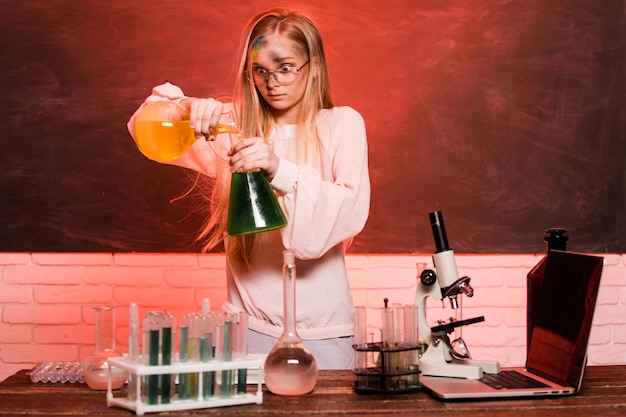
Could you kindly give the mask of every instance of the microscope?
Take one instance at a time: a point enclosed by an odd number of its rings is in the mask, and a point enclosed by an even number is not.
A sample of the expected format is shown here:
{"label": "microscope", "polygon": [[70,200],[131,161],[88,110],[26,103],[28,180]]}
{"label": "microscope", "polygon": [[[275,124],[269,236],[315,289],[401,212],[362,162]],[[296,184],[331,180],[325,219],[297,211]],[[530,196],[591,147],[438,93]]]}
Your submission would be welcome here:
{"label": "microscope", "polygon": [[461,337],[451,341],[449,334],[459,327],[484,321],[484,316],[463,320],[457,320],[451,317],[448,323],[440,321],[438,325],[431,328],[428,324],[426,316],[426,299],[430,297],[443,301],[447,297],[450,302],[451,308],[455,310],[459,308],[459,296],[473,297],[473,289],[470,285],[470,278],[466,276],[459,279],[453,250],[449,248],[442,213],[437,211],[429,214],[436,250],[433,256],[434,268],[422,271],[416,293],[415,303],[418,307],[418,326],[419,332],[428,347],[420,359],[420,370],[422,375],[474,379],[482,378],[483,372],[492,373],[499,373],[500,369],[499,362],[472,360],[466,345]]}

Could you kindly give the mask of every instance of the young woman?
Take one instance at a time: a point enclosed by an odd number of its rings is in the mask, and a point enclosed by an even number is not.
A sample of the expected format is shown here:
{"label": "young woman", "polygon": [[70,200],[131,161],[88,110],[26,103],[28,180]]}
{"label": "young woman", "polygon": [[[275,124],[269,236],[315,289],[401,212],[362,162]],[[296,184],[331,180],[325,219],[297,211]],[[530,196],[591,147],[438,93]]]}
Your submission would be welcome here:
{"label": "young woman", "polygon": [[[190,110],[190,123],[198,138],[189,151],[172,163],[200,172],[212,180],[213,191],[210,217],[201,235],[207,250],[224,241],[227,262],[227,301],[223,307],[229,313],[244,311],[250,315],[249,352],[268,354],[283,331],[282,277],[282,251],[287,248],[295,252],[297,259],[296,310],[298,333],[315,357],[320,369],[348,369],[352,367],[353,304],[349,288],[344,256],[345,250],[352,238],[362,230],[368,217],[370,198],[366,133],[363,118],[351,107],[334,107],[330,92],[327,64],[320,32],[312,20],[302,13],[275,9],[253,17],[246,31],[241,45],[241,57],[232,104],[209,98],[188,97],[177,87],[169,83],[156,87],[146,101],[171,100],[183,102]],[[258,168],[266,174],[288,220],[287,226],[278,230],[242,236],[227,236],[226,231],[227,209],[231,172],[244,172]],[[245,138],[231,143],[228,134],[213,135],[216,124],[224,121],[227,113],[232,113]],[[127,125],[133,135],[136,112]],[[225,161],[219,157],[222,148],[228,156]]]}

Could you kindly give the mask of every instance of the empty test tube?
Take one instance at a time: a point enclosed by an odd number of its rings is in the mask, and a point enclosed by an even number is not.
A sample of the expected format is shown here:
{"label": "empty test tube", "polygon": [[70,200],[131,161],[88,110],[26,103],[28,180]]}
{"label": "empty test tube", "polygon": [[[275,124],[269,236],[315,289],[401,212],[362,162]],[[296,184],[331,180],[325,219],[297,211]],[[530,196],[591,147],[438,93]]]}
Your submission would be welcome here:
{"label": "empty test tube", "polygon": [[382,336],[383,348],[389,348],[393,345],[395,341],[394,328],[394,310],[388,307],[388,300],[386,297],[384,300],[384,308],[382,314],[382,321],[383,325],[382,332]]}
{"label": "empty test tube", "polygon": [[[366,337],[367,326],[366,313],[366,308],[363,306],[358,306],[354,308],[355,333],[354,340],[356,347],[365,348],[367,342]],[[367,369],[367,351],[355,351],[355,369]]]}
{"label": "empty test tube", "polygon": [[[133,302],[130,304],[129,311],[129,334],[128,351],[129,362],[133,364],[137,364],[139,357],[139,326],[138,309],[137,304]],[[129,401],[137,401],[137,380],[138,376],[131,372],[129,375],[128,384],[128,397]]]}
{"label": "empty test tube", "polygon": [[400,345],[405,343],[405,321],[404,306],[400,303],[394,303],[393,306],[394,333],[394,337],[393,344]]}

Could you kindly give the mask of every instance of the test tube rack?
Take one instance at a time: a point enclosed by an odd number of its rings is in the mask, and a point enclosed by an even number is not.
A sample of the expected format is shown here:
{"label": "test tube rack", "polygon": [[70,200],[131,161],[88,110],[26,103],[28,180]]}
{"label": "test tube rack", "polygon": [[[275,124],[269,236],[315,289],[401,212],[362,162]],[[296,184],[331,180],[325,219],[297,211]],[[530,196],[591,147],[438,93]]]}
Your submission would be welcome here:
{"label": "test tube rack", "polygon": [[[108,407],[116,406],[135,411],[136,415],[142,415],[146,413],[210,408],[248,404],[262,404],[263,400],[262,385],[262,368],[265,359],[265,355],[249,355],[244,358],[239,358],[228,361],[220,361],[216,360],[207,362],[174,362],[170,365],[160,365],[152,366],[129,362],[127,357],[108,358],[108,379],[107,402]],[[116,367],[127,371],[137,377],[131,379],[136,385],[135,393],[142,393],[143,376],[156,375],[198,374],[197,394],[190,398],[180,399],[173,395],[169,403],[148,404],[142,399],[140,394],[134,399],[122,396],[115,397],[111,387],[111,367]],[[225,396],[217,394],[208,398],[203,397],[203,380],[200,376],[203,372],[222,371],[236,371],[241,369],[258,370],[258,377],[256,393],[229,393]]]}
{"label": "test tube rack", "polygon": [[353,345],[353,349],[358,353],[364,353],[373,355],[377,366],[364,368],[355,367],[353,371],[355,378],[353,389],[359,393],[407,393],[421,390],[421,385],[419,379],[419,356],[423,351],[423,344],[417,343],[406,343],[387,346],[381,342]]}

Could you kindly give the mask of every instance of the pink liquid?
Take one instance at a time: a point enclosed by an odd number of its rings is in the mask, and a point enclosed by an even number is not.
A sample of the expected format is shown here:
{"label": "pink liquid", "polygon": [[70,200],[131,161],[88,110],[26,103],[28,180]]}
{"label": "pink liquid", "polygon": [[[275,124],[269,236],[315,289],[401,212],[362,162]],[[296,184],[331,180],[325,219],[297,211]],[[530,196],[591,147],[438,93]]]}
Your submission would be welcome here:
{"label": "pink liquid", "polygon": [[[91,389],[98,390],[108,390],[108,369],[104,368],[102,369],[96,369],[84,372],[84,377],[85,381]],[[112,389],[118,389],[123,386],[127,378],[128,374],[127,372],[116,368],[111,368],[111,381]]]}
{"label": "pink liquid", "polygon": [[317,381],[318,367],[312,355],[302,349],[296,348],[283,348],[271,352],[264,365],[265,377],[265,383],[268,390],[277,395],[294,396],[307,394],[313,390]]}

